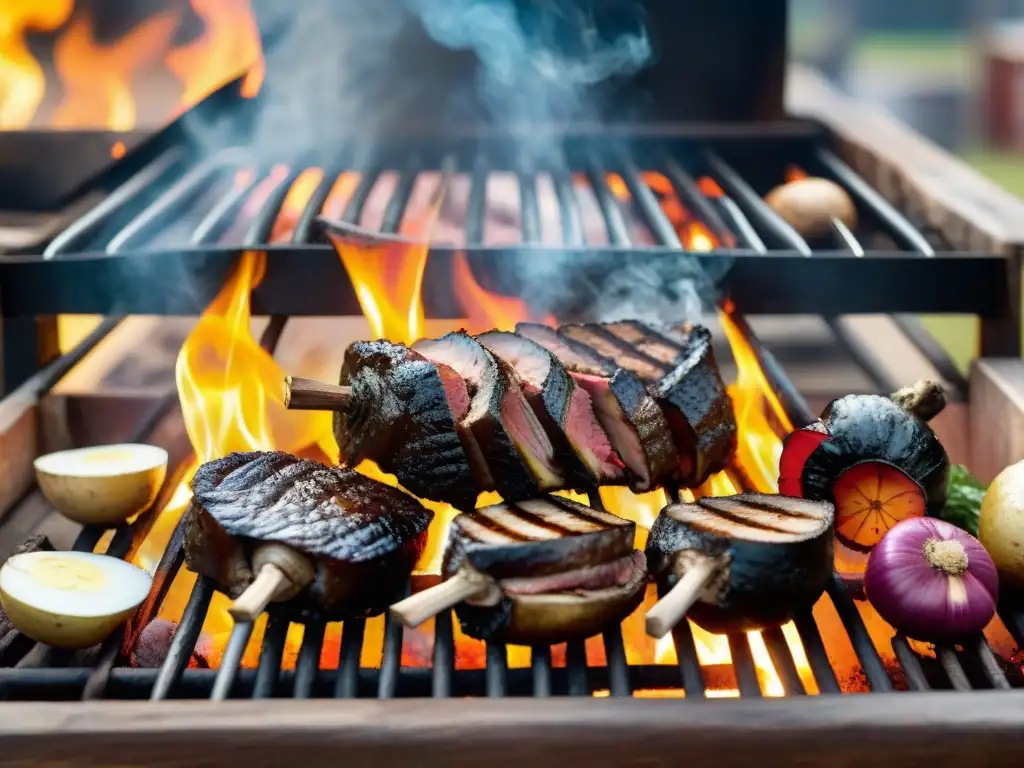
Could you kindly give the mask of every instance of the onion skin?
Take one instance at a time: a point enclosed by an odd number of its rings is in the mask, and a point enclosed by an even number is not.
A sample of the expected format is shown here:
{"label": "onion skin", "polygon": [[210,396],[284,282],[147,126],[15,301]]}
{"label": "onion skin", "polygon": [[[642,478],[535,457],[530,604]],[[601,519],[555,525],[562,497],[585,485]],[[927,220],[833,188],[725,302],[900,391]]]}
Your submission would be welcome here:
{"label": "onion skin", "polygon": [[998,597],[998,575],[993,561],[979,541],[964,531],[946,522],[932,518],[922,517],[902,521],[893,527],[872,550],[866,567],[864,585],[867,598],[884,620],[911,638],[927,641],[951,641],[979,632],[985,627],[995,614]]}

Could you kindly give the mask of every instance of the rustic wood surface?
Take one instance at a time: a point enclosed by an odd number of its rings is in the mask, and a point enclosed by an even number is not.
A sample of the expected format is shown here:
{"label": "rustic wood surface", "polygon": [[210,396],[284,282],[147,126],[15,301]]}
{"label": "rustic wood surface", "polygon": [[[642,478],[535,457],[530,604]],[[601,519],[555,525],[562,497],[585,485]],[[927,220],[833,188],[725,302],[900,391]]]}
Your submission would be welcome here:
{"label": "rustic wood surface", "polygon": [[972,470],[982,482],[987,483],[1006,466],[1024,459],[1024,359],[980,359],[973,363],[970,380],[970,437]]}
{"label": "rustic wood surface", "polygon": [[37,397],[29,390],[17,390],[0,403],[0,523],[4,518],[7,512],[34,485],[34,474],[33,461],[38,453],[37,446],[39,413]]}
{"label": "rustic wood surface", "polygon": [[646,700],[550,699],[546,700],[338,701],[298,701],[205,703],[185,702],[146,703],[0,704],[0,765],[181,766],[243,765],[250,766],[506,766],[560,767],[715,765],[720,768],[761,765],[860,768],[867,766],[931,767],[1024,765],[1024,692],[803,697],[774,700],[724,700],[693,703]]}

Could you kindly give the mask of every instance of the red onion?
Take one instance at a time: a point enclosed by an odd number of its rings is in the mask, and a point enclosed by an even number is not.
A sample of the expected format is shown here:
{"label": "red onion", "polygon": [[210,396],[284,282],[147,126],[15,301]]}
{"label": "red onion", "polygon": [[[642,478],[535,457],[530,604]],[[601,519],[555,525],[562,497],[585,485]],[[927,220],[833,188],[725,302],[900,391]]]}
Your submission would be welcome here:
{"label": "red onion", "polygon": [[955,639],[982,630],[995,614],[998,591],[998,577],[993,561],[979,541],[964,531],[946,522],[932,518],[922,517],[905,520],[897,524],[876,544],[869,557],[864,578],[865,595],[884,620],[909,636],[921,640]]}

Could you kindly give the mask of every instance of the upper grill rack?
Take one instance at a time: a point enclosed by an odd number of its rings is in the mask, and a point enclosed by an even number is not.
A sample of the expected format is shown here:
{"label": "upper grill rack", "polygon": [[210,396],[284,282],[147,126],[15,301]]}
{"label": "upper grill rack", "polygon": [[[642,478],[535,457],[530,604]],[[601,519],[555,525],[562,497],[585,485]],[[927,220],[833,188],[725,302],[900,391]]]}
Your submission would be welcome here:
{"label": "upper grill rack", "polygon": [[[321,696],[358,697],[587,694],[602,690],[619,697],[641,689],[682,689],[689,698],[702,698],[707,689],[689,625],[685,622],[672,633],[679,665],[628,665],[620,627],[610,628],[603,636],[606,666],[588,667],[584,642],[568,643],[565,668],[552,667],[551,648],[534,648],[530,669],[508,669],[507,648],[492,643],[486,647],[486,667],[483,671],[455,670],[455,648],[451,613],[437,617],[430,669],[401,667],[403,629],[399,623],[387,622],[379,668],[360,667],[365,621],[349,621],[343,627],[337,670],[319,670],[325,627],[321,622],[307,625],[294,672],[280,672],[287,625],[272,618],[265,634],[258,667],[252,671],[239,666],[253,626],[241,624],[231,636],[218,671],[186,669],[214,591],[206,579],[197,580],[164,665],[158,671],[115,667],[123,642],[116,636],[102,648],[99,662],[93,668],[66,668],[67,658],[58,653],[37,652],[20,668],[0,670],[0,698],[43,699],[107,696],[113,698]],[[935,661],[918,655],[900,634],[890,641],[900,670],[887,670],[855,603],[837,575],[827,591],[872,691],[893,690],[891,674],[912,690],[990,688],[1009,688],[1011,680],[982,635],[960,647],[937,647]],[[171,215],[199,181],[185,177],[160,195],[113,238],[115,255],[147,241],[156,223]],[[655,196],[636,173],[624,173],[634,206],[663,250],[678,251],[681,243]],[[794,621],[818,690],[824,694],[841,690],[817,624],[809,611]],[[757,351],[763,370],[795,423],[802,424],[814,419],[806,404],[740,315],[734,316]],[[722,173],[723,187],[739,193],[720,223],[708,215],[707,225],[741,238],[743,231],[779,226]],[[250,249],[266,242],[272,232],[293,175],[282,175],[253,216],[246,218],[239,246]],[[60,264],[85,236],[94,236],[114,208],[153,180],[134,178],[119,198],[83,221],[49,249],[50,261]],[[607,230],[622,248],[634,248],[622,201],[610,190],[602,173],[590,177]],[[764,641],[786,694],[806,693],[787,641],[779,629],[763,632]],[[248,189],[222,199],[192,236],[194,242],[213,240],[236,226]],[[748,636],[728,637],[736,686],[743,696],[762,696]],[[156,594],[142,609],[139,627],[155,615],[182,563],[179,530],[157,568]],[[107,553],[130,558],[156,519],[154,510],[114,534]],[[310,239],[314,217],[326,198],[325,183],[316,189],[296,223],[291,241],[300,245]],[[398,230],[412,186],[400,180],[383,215],[383,231]],[[1024,612],[1005,606],[1000,616],[1017,644],[1024,642]],[[535,238],[536,202],[528,190],[522,197],[524,240]],[[483,205],[472,204],[465,229],[474,241],[483,230]],[[92,551],[105,531],[87,526],[74,544],[77,550]],[[288,318],[278,315],[260,341],[272,351]],[[357,221],[369,195],[356,192],[343,213],[346,220]],[[572,196],[561,194],[562,222],[580,218],[571,208]],[[150,418],[137,429],[136,439],[144,439],[154,426]],[[580,227],[566,226],[569,242],[579,241]],[[709,200],[692,209],[706,215]],[[170,488],[179,480],[173,472],[167,481]]]}

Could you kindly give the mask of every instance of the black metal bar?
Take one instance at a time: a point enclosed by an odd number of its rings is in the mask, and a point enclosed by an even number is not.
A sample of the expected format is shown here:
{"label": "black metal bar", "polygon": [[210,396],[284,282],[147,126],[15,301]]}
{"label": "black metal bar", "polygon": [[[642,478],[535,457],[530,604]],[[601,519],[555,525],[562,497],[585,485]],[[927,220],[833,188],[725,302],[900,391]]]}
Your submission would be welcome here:
{"label": "black metal bar", "polygon": [[371,166],[364,171],[352,195],[347,203],[342,216],[343,221],[351,223],[358,223],[367,200],[378,179],[380,172],[380,168],[376,166]]}
{"label": "black metal bar", "polygon": [[900,385],[890,377],[888,373],[879,363],[872,353],[871,349],[854,336],[846,332],[839,322],[839,318],[825,315],[824,319],[838,344],[872,382],[879,393],[889,394],[899,389]]}
{"label": "black metal bar", "polygon": [[680,249],[684,248],[674,227],[664,212],[659,201],[654,193],[641,177],[639,169],[626,157],[622,159],[623,167],[622,176],[635,204],[638,208],[644,221],[657,241],[663,244]]}
{"label": "black metal bar", "polygon": [[396,695],[401,666],[401,654],[403,639],[403,627],[400,622],[391,618],[389,610],[385,615],[386,626],[383,645],[380,672],[377,695],[378,698],[392,698]]}
{"label": "black metal bar", "polygon": [[762,631],[762,637],[786,695],[804,695],[806,691],[797,669],[790,649],[781,628],[775,627]]}
{"label": "black metal bar", "polygon": [[386,206],[382,220],[381,231],[387,233],[393,233],[399,231],[407,205],[417,178],[417,172],[410,170],[402,170],[398,176],[398,180],[393,193]]}
{"label": "black metal bar", "polygon": [[841,689],[828,657],[819,629],[810,610],[800,612],[795,618],[794,622],[798,632],[812,672],[821,694],[832,694],[841,693]]}
{"label": "black metal bar", "polygon": [[918,656],[909,645],[905,637],[900,634],[895,634],[890,642],[897,660],[903,671],[909,688],[914,691],[924,691],[931,690],[931,686],[925,675]]}
{"label": "black metal bar", "polygon": [[196,581],[172,640],[166,657],[160,668],[150,696],[153,701],[167,698],[179,681],[188,664],[205,620],[214,591],[213,583],[205,577],[199,577]]}
{"label": "black metal bar", "polygon": [[747,637],[743,634],[732,634],[727,637],[733,666],[740,695],[744,697],[761,697],[762,693]]}
{"label": "black metal bar", "polygon": [[624,216],[618,200],[610,189],[607,183],[606,170],[596,157],[591,160],[587,175],[601,211],[610,243],[614,246],[628,245],[631,240]]}
{"label": "black metal bar", "polygon": [[566,666],[568,681],[568,692],[570,696],[581,696],[590,695],[588,668],[585,644],[584,640],[577,639],[566,642]]}
{"label": "black metal bar", "polygon": [[617,626],[603,632],[603,638],[608,674],[610,695],[614,697],[628,697],[632,695],[632,688],[629,677],[629,668],[623,640],[621,627]]}
{"label": "black metal bar", "polygon": [[120,252],[130,247],[144,247],[169,220],[182,212],[201,195],[209,190],[210,184],[227,169],[237,167],[243,158],[242,153],[229,151],[218,155],[189,171],[152,203],[136,215],[133,219],[107,242],[106,251],[110,253]]}
{"label": "black metal bar", "polygon": [[832,218],[831,225],[834,239],[838,248],[844,248],[848,250],[856,257],[863,257],[865,250],[853,232],[839,218]]}
{"label": "black metal bar", "polygon": [[66,228],[53,239],[43,252],[43,257],[47,259],[58,258],[62,253],[84,250],[90,237],[114,214],[120,211],[136,196],[152,188],[168,170],[182,159],[185,153],[183,147],[176,147],[168,150],[154,159],[107,196],[93,208]]}
{"label": "black metal bar", "polygon": [[217,243],[230,227],[251,192],[260,180],[255,174],[246,183],[237,185],[217,201],[206,216],[199,222],[192,234],[190,242],[193,246]]}
{"label": "black metal bar", "polygon": [[947,675],[954,689],[960,691],[969,691],[973,688],[957,656],[955,648],[948,645],[936,645],[935,650],[936,656]]}
{"label": "black metal bar", "polygon": [[290,622],[280,614],[273,614],[269,618],[264,635],[262,648],[252,695],[253,698],[267,698],[271,696],[278,679]]}
{"label": "black metal bar", "polygon": [[[720,242],[727,243],[733,238],[733,231],[726,223],[715,206],[700,189],[697,181],[671,156],[666,156],[663,161],[663,169],[681,203],[699,220],[706,225]],[[758,242],[759,238],[754,232],[754,236]]]}
{"label": "black metal bar", "polygon": [[712,199],[711,203],[717,208],[720,209],[724,218],[728,219],[732,229],[736,233],[739,246],[750,248],[760,255],[768,252],[768,247],[734,200],[726,196]]}
{"label": "black metal bar", "polygon": [[105,532],[104,528],[100,526],[86,525],[81,528],[72,546],[72,551],[81,552],[93,552],[96,545]]}
{"label": "black metal bar", "polygon": [[456,664],[452,612],[446,609],[435,617],[432,662],[432,688],[431,695],[435,698],[447,698],[452,696],[452,683]]}
{"label": "black metal bar", "polygon": [[320,660],[326,625],[323,620],[315,619],[305,625],[295,672],[294,698],[298,699],[311,698],[313,687],[320,664]]}
{"label": "black metal bar", "polygon": [[682,686],[688,699],[702,699],[705,695],[705,684],[702,669],[697,654],[691,626],[687,620],[682,620],[672,629],[672,636],[682,680]]}
{"label": "black metal bar", "polygon": [[552,692],[551,685],[552,668],[551,663],[551,650],[549,646],[531,646],[531,665],[533,685],[532,689],[533,697],[542,698],[550,697]]}
{"label": "black metal bar", "polygon": [[246,245],[262,245],[268,242],[284,202],[294,183],[300,174],[302,169],[298,167],[290,170],[277,181],[257,211],[253,216],[242,238],[242,243]]}
{"label": "black metal bar", "polygon": [[253,630],[253,622],[236,622],[233,627],[230,636],[223,653],[220,666],[210,696],[211,700],[224,700],[230,697],[233,685],[239,672],[241,662],[247,645]]}
{"label": "black metal bar", "polygon": [[1004,690],[1010,689],[1011,686],[997,659],[985,637],[980,633],[968,644],[974,647],[984,674],[994,688]]}
{"label": "black metal bar", "polygon": [[572,178],[565,169],[558,169],[551,174],[556,194],[559,204],[563,243],[565,246],[580,247],[586,245],[578,199],[573,187]]}
{"label": "black metal bar", "polygon": [[934,255],[934,250],[924,236],[876,190],[832,152],[824,148],[817,148],[815,157],[853,197],[861,206],[870,210],[886,228],[895,241],[902,247],[929,256]]}
{"label": "black metal bar", "polygon": [[523,242],[527,244],[539,244],[542,240],[541,219],[537,193],[537,177],[532,173],[519,173],[517,179],[520,197],[520,206],[521,228]]}
{"label": "black metal bar", "polygon": [[343,623],[339,659],[335,678],[334,693],[335,698],[355,698],[358,693],[358,679],[361,651],[364,639],[365,619],[349,619]]}
{"label": "black metal bar", "polygon": [[761,226],[764,231],[770,235],[778,247],[794,250],[805,256],[812,256],[812,250],[805,240],[786,222],[773,211],[768,205],[747,183],[736,171],[712,150],[705,150],[705,159],[720,186],[730,195],[751,219]]}
{"label": "black metal bar", "polygon": [[340,173],[335,171],[325,173],[307,201],[299,218],[292,236],[291,241],[297,244],[310,242],[313,238],[316,219],[337,183]]}
{"label": "black metal bar", "polygon": [[946,350],[935,338],[932,334],[923,327],[919,319],[911,315],[901,314],[894,314],[891,318],[911,344],[927,359],[929,363],[955,391],[960,400],[966,400],[969,384],[968,380],[957,365],[951,358]]}
{"label": "black metal bar", "polygon": [[885,670],[883,663],[860,615],[841,578],[838,574],[834,574],[827,591],[840,618],[851,640],[853,647],[873,691],[880,692],[892,691],[892,684]]}
{"label": "black metal bar", "polygon": [[471,174],[465,226],[465,236],[467,245],[471,246],[482,244],[484,236],[484,224],[486,213],[487,185],[487,170],[482,155],[477,157]]}
{"label": "black metal bar", "polygon": [[486,695],[491,698],[499,698],[505,696],[507,692],[507,677],[508,673],[507,650],[505,644],[488,642],[486,646]]}

